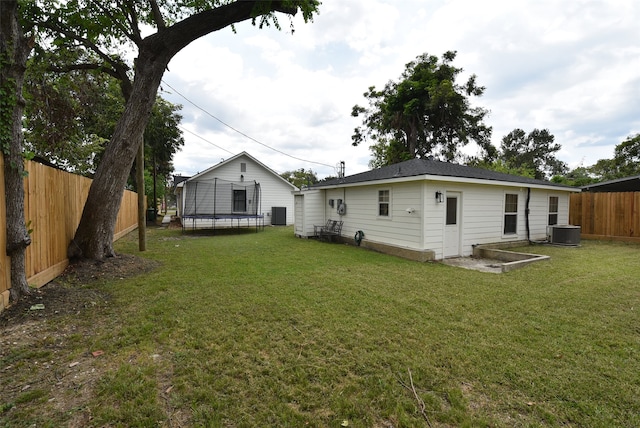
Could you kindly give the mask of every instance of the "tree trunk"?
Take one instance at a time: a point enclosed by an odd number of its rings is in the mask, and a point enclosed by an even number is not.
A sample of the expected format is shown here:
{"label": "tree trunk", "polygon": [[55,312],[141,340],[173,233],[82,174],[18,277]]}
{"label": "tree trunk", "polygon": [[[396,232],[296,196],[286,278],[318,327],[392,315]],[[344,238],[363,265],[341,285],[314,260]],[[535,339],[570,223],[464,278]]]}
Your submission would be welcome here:
{"label": "tree trunk", "polygon": [[[257,1],[242,1],[228,4],[198,13],[178,22],[170,27],[160,28],[158,32],[144,39],[140,44],[131,96],[128,100],[123,115],[117,123],[111,140],[96,171],[76,234],[68,248],[69,259],[80,258],[101,259],[114,256],[113,243],[114,229],[125,185],[139,146],[143,140],[143,132],[148,122],[162,76],[171,58],[182,49],[195,40],[205,35],[239,22],[254,18],[253,14]],[[261,14],[277,11],[292,14],[296,13],[297,7],[290,8],[279,2],[273,2],[268,5],[269,10],[261,9]]]}
{"label": "tree trunk", "polygon": [[4,171],[6,210],[6,253],[11,258],[10,276],[11,280],[10,299],[15,302],[24,294],[29,293],[25,267],[25,248],[32,243],[25,224],[24,199],[24,160],[22,156],[23,148],[22,117],[25,103],[22,92],[26,62],[34,40],[25,38],[17,19],[17,0],[0,0],[0,99],[0,142],[4,156]]}
{"label": "tree trunk", "polygon": [[123,115],[117,123],[111,140],[96,171],[76,234],[68,249],[68,255],[70,259],[80,258],[101,259],[114,256],[113,241],[115,225],[127,179],[142,140],[144,130],[149,119],[159,84],[170,57],[147,54],[141,50],[137,63],[136,76],[134,80],[131,96],[127,102]]}

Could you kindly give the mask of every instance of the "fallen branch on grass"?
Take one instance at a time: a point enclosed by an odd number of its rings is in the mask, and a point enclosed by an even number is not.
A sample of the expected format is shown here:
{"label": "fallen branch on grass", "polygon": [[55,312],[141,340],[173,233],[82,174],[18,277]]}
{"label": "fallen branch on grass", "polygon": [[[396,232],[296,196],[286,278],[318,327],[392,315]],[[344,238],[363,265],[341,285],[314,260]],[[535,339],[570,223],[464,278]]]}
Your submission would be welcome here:
{"label": "fallen branch on grass", "polygon": [[410,382],[410,386],[406,384],[400,379],[398,379],[399,383],[408,390],[412,392],[418,404],[420,412],[425,420],[428,426],[432,427],[430,421],[426,412],[426,406],[423,400],[419,396],[415,388],[413,381],[412,374],[410,369],[408,369],[409,378]]}

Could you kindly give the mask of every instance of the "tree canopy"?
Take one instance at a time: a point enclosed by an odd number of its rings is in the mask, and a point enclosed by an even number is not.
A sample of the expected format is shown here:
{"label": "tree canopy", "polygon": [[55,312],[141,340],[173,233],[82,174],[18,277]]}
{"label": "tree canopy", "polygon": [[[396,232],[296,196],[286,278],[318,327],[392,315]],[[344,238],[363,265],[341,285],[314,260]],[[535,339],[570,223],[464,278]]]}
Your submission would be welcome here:
{"label": "tree canopy", "polygon": [[637,175],[640,175],[640,133],[634,136],[630,136],[621,143],[615,147],[613,162],[616,169],[612,174],[616,176],[610,178],[619,178]]}
{"label": "tree canopy", "polygon": [[25,149],[70,172],[90,176],[94,173],[101,155],[114,130],[115,124],[124,111],[124,99],[117,80],[104,73],[75,70],[63,73],[50,71],[44,63],[31,60],[28,67],[25,84],[26,101],[25,116]]}
{"label": "tree canopy", "polygon": [[440,61],[436,56],[425,54],[421,55],[407,65],[398,82],[389,81],[381,91],[372,86],[364,94],[369,103],[368,107],[353,106],[352,117],[362,117],[362,126],[355,128],[351,143],[356,146],[368,139],[373,140],[370,147],[373,157],[370,166],[375,167],[396,163],[416,157],[432,156],[450,161],[462,158],[460,149],[473,141],[484,151],[495,151],[490,141],[492,129],[482,122],[489,111],[471,105],[470,97],[480,97],[486,89],[476,83],[476,75],[471,75],[464,84],[457,84],[456,80],[463,70],[452,65],[457,53],[451,51],[444,53]]}
{"label": "tree canopy", "polygon": [[301,167],[300,169],[292,171],[286,171],[279,175],[283,178],[293,184],[300,189],[304,185],[311,185],[317,183],[318,179],[316,174],[313,170],[309,169],[308,171]]}
{"label": "tree canopy", "polygon": [[561,145],[554,142],[555,137],[546,129],[539,130],[535,129],[528,134],[521,129],[517,128],[503,137],[501,144],[499,157],[511,168],[520,168],[533,171],[535,179],[548,179],[555,175],[560,175],[566,173],[568,169],[566,164],[555,157],[555,154],[561,149]]}
{"label": "tree canopy", "polygon": [[[182,109],[182,105],[175,105],[158,96],[144,134],[145,154],[145,162],[146,168],[152,180],[152,186],[144,186],[149,201],[148,206],[154,206],[158,198],[164,196],[165,190],[173,172],[173,156],[184,144],[184,139],[178,126],[183,117],[177,112]],[[158,178],[162,186],[158,187]]]}

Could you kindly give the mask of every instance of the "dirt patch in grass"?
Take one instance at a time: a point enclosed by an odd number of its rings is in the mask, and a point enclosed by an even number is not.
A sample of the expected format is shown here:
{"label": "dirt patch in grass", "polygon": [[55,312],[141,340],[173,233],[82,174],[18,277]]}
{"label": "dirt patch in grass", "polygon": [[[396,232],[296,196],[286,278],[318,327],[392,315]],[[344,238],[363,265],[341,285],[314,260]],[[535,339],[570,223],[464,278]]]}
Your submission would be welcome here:
{"label": "dirt patch in grass", "polygon": [[100,350],[89,349],[87,339],[93,336],[95,326],[90,322],[74,322],[73,317],[90,310],[101,311],[109,306],[111,298],[108,293],[96,287],[98,281],[122,279],[150,271],[159,266],[159,262],[125,254],[101,262],[83,261],[69,266],[62,275],[39,289],[33,289],[31,293],[0,313],[0,397],[0,425],[21,421],[39,425],[50,420],[64,420],[67,426],[86,426],[92,418],[91,411],[86,405],[92,395],[95,381],[102,376],[107,367],[100,357]]}
{"label": "dirt patch in grass", "polygon": [[160,264],[155,261],[146,259],[127,254],[122,254],[102,261],[85,260],[69,265],[65,271],[57,278],[39,289],[33,289],[31,293],[0,313],[0,337],[6,338],[4,329],[30,320],[40,320],[57,315],[72,314],[88,307],[95,306],[97,300],[108,300],[109,296],[104,292],[88,287],[97,281],[123,279],[153,270]]}

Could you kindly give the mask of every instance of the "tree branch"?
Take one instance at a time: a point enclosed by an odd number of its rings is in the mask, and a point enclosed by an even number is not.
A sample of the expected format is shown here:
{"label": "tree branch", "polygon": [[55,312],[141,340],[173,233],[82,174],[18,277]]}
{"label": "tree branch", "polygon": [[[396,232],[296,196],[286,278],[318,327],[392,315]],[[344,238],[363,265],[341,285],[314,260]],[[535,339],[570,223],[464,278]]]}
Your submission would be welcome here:
{"label": "tree branch", "polygon": [[[59,33],[72,40],[76,41],[86,48],[93,52],[107,64],[109,64],[113,69],[111,75],[121,80],[129,80],[127,73],[129,67],[122,62],[114,59],[110,56],[101,51],[99,47],[85,38],[81,37],[70,31],[58,25],[54,21],[53,23],[48,20],[40,25],[43,27]],[[105,71],[109,69],[105,67]]]}
{"label": "tree branch", "polygon": [[284,5],[282,1],[275,1],[269,4],[269,8],[265,10],[262,2],[254,0],[240,0],[192,15],[167,28],[165,32],[155,34],[144,39],[151,44],[159,43],[167,48],[172,56],[193,41],[201,37],[231,25],[250,19],[256,18],[258,13],[263,15],[274,12],[279,12],[295,16],[298,10],[297,6]]}
{"label": "tree branch", "polygon": [[410,369],[408,369],[408,373],[410,382],[410,385],[408,385],[402,381],[399,377],[397,378],[399,383],[405,388],[413,393],[415,399],[418,404],[420,412],[429,427],[432,427],[431,423],[426,412],[426,406],[423,400],[419,396],[414,385],[413,380],[412,374]]}
{"label": "tree branch", "polygon": [[[91,1],[95,6],[99,8],[101,12],[108,16],[111,22],[122,31],[123,34],[131,40],[138,46],[142,39],[140,35],[139,30],[136,23],[129,21],[129,23],[132,27],[133,33],[120,23],[116,17],[111,13],[110,9],[104,6],[101,1]],[[135,10],[130,12],[135,16]]]}
{"label": "tree branch", "polygon": [[75,64],[69,64],[61,66],[51,65],[47,67],[47,71],[50,71],[56,73],[66,73],[71,71],[94,70],[99,70],[106,73],[111,76],[117,79],[121,79],[121,77],[116,70],[105,66],[104,64],[88,63],[77,63]]}
{"label": "tree branch", "polygon": [[135,6],[131,0],[127,0],[126,2],[129,13],[129,24],[131,27],[133,32],[132,39],[136,45],[140,45],[142,38],[137,17],[137,12],[136,14]]}
{"label": "tree branch", "polygon": [[163,30],[166,28],[166,24],[164,20],[160,9],[158,5],[156,0],[150,0],[150,2],[152,10],[154,20],[156,23],[158,30]]}

